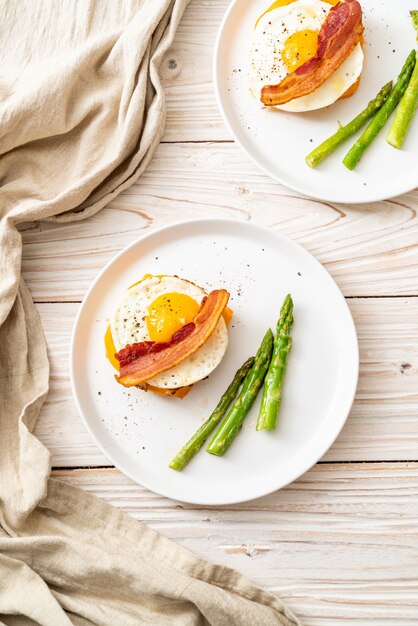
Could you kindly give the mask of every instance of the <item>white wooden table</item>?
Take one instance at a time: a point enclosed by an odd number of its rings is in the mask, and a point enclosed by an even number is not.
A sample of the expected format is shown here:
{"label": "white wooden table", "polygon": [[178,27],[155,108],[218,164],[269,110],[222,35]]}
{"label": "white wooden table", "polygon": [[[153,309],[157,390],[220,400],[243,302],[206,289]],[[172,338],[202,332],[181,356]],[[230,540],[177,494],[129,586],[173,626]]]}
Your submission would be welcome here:
{"label": "white wooden table", "polygon": [[[229,0],[194,0],[187,10],[163,69],[169,109],[166,135],[144,177],[94,218],[75,225],[29,224],[24,231],[24,275],[37,304],[47,338],[52,365],[51,390],[36,427],[36,434],[52,452],[54,475],[101,496],[200,555],[239,569],[255,582],[280,595],[308,626],[337,625],[351,623],[388,626],[414,626],[418,620],[418,191],[387,202],[353,207],[304,199],[266,177],[234,145],[217,112],[211,81],[211,58],[215,35]],[[84,429],[76,410],[69,386],[68,359],[70,333],[80,301],[97,273],[118,251],[147,230],[182,219],[209,216],[224,216],[257,222],[286,234],[314,254],[330,271],[347,298],[357,326],[362,360],[357,398],[341,436],[319,464],[292,485],[268,497],[242,505],[217,508],[191,506],[164,499],[136,485],[109,464]]]}

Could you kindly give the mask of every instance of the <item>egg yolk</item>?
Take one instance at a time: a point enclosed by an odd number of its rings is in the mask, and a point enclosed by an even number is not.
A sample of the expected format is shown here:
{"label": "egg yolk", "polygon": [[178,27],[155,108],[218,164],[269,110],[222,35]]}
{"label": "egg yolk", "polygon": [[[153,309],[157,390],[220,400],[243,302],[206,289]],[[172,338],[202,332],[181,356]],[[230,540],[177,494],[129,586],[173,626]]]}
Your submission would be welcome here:
{"label": "egg yolk", "polygon": [[118,371],[120,370],[120,365],[118,361],[115,356],[116,350],[113,339],[110,326],[108,326],[105,335],[104,340],[105,344],[106,356],[114,368]]}
{"label": "egg yolk", "polygon": [[[192,387],[192,385],[187,386],[174,389],[160,388],[147,384],[146,385],[146,390],[152,391],[154,393],[165,396],[172,395],[178,398],[183,399],[188,394]],[[115,354],[116,350],[113,339],[110,326],[106,330],[104,341],[105,339],[105,344],[106,356],[114,368],[119,372],[120,368],[119,361],[116,359]]]}
{"label": "egg yolk", "polygon": [[150,340],[158,342],[165,342],[170,340],[174,333],[187,324],[193,321],[200,308],[200,304],[188,295],[174,292],[162,294],[153,301],[149,307],[146,320],[148,332]]}
{"label": "egg yolk", "polygon": [[[264,14],[277,8],[291,4],[298,0],[275,0],[270,6]],[[322,0],[322,1],[335,6],[341,0]]]}
{"label": "egg yolk", "polygon": [[318,32],[311,30],[302,30],[294,33],[287,39],[281,51],[281,55],[289,73],[293,73],[296,69],[315,56],[318,48]]}

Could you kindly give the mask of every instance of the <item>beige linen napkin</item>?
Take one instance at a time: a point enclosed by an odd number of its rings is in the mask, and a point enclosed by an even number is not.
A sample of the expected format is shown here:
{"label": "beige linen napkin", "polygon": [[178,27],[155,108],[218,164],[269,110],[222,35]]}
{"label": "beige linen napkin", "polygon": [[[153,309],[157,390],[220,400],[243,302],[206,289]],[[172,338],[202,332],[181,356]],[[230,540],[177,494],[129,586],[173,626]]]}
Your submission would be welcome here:
{"label": "beige linen napkin", "polygon": [[94,214],[143,172],[164,130],[165,105],[158,74],[161,59],[170,44],[187,0],[4,0],[0,5],[0,570],[0,624],[23,626],[37,624],[48,626],[88,625],[127,626],[140,624],[254,626],[295,625],[300,623],[277,598],[255,587],[236,572],[199,559],[111,506],[69,485],[50,478],[50,455],[31,432],[48,389],[49,365],[42,331],[30,295],[20,278],[21,238],[15,226],[22,221],[48,219],[73,222]]}

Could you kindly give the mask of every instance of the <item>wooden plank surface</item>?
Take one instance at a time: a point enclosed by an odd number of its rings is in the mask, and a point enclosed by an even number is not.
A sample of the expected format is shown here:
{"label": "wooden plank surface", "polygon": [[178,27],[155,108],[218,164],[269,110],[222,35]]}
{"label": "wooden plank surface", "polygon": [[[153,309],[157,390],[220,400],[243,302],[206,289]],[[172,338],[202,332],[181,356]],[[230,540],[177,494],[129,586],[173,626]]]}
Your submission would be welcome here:
{"label": "wooden plank surface", "polygon": [[168,112],[165,141],[193,141],[230,139],[230,135],[223,124],[216,103],[212,83],[212,57],[216,34],[223,16],[229,4],[229,0],[198,0],[191,3],[186,10],[178,29],[174,43],[164,58],[162,66],[162,78],[167,98]]}
{"label": "wooden plank surface", "polygon": [[342,626],[351,623],[373,626],[413,626],[418,622],[417,534],[418,512],[418,463],[318,465],[293,484],[267,497],[244,504],[226,507],[206,508],[177,503],[148,492],[120,474],[117,470],[55,471],[55,476],[89,491],[112,503],[200,556],[238,569],[253,581],[279,595],[303,620],[305,626]]}
{"label": "wooden plank surface", "polygon": [[[418,440],[416,434],[418,430],[418,298],[380,298],[376,299],[353,299],[348,301],[356,323],[359,338],[361,363],[359,385],[355,403],[348,421],[339,438],[324,458],[325,461],[418,460]],[[68,354],[71,330],[78,308],[77,304],[45,304],[37,304],[46,334],[52,366],[51,379],[51,390],[37,423],[35,432],[52,452],[54,466],[106,465],[110,462],[99,451],[86,431],[78,415],[70,389],[68,370]]]}
{"label": "wooden plank surface", "polygon": [[[265,176],[233,145],[215,104],[211,72],[213,46],[218,26],[230,0],[192,0],[161,69],[169,107],[165,137],[143,178],[92,219],[66,226],[34,223],[23,225],[23,274],[38,304],[52,364],[50,392],[34,432],[51,449],[53,466],[67,468],[81,466],[85,469],[54,470],[54,475],[108,500],[201,556],[238,568],[255,582],[280,595],[308,626],[340,626],[353,622],[375,626],[415,626],[418,622],[418,297],[418,190],[390,201],[352,207],[302,198]],[[361,364],[358,394],[345,428],[322,462],[288,488],[259,500],[231,507],[206,508],[180,504],[150,493],[112,469],[86,468],[109,464],[85,431],[72,399],[68,373],[69,338],[79,302],[99,271],[122,248],[152,228],[182,220],[211,216],[250,220],[282,232],[308,249],[327,267],[347,297],[359,334]]]}
{"label": "wooden plank surface", "polygon": [[348,207],[301,198],[295,193],[275,183],[250,163],[234,144],[165,144],[160,146],[154,159],[141,179],[96,216],[81,223],[58,225],[44,223],[27,225],[24,233],[23,272],[36,301],[73,301],[81,299],[100,269],[119,251],[149,229],[177,221],[202,217],[225,217],[250,220],[277,230],[297,241],[316,256],[333,275],[346,296],[409,295],[418,294],[418,192],[385,202],[354,207]]}

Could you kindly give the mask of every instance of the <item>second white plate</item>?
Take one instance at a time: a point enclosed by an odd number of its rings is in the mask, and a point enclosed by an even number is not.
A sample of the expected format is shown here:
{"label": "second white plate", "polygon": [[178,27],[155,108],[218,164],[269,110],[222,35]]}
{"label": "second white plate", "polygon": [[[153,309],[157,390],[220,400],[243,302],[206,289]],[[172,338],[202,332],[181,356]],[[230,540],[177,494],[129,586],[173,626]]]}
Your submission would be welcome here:
{"label": "second white plate", "polygon": [[[87,428],[98,445],[114,464],[134,480],[152,490],[177,500],[208,505],[234,503],[258,497],[282,487],[309,469],[327,450],[342,428],[354,398],[358,373],[358,352],[355,328],[345,300],[329,274],[309,253],[288,239],[272,231],[243,222],[230,220],[195,220],[155,231],[132,244],[117,256],[100,274],[89,291],[80,309],[73,333],[70,369],[74,395]],[[185,399],[164,398],[135,389],[125,389],[114,380],[115,371],[104,356],[104,338],[108,317],[121,293],[146,273],[179,275],[208,289],[223,288],[229,289],[234,316],[229,332],[229,346],[223,361],[208,379],[196,385]],[[289,362],[279,423],[275,432],[255,432],[259,397],[244,423],[242,431],[224,457],[213,457],[202,449],[181,474],[168,468],[168,464],[174,455],[212,411],[236,370],[248,356],[255,353],[267,328],[275,326],[283,298],[290,291],[295,303],[294,342]]]}
{"label": "second white plate", "polygon": [[415,34],[409,14],[412,3],[408,0],[397,0],[396,5],[390,0],[365,0],[361,2],[363,8],[366,42],[364,71],[360,87],[353,97],[319,111],[294,114],[262,107],[250,94],[247,73],[252,32],[257,18],[272,4],[272,0],[235,0],[231,5],[220,28],[214,56],[214,82],[219,106],[225,121],[236,141],[252,160],[268,174],[283,184],[309,196],[323,200],[345,203],[363,203],[387,199],[415,189],[418,185],[418,113],[402,150],[397,150],[386,143],[386,136],[391,120],[368,150],[353,173],[342,166],[342,159],[357,137],[353,137],[314,170],[307,166],[304,159],[313,148],[337,130],[339,121],[345,124],[358,114],[391,78],[395,81],[408,54],[415,45]]}

